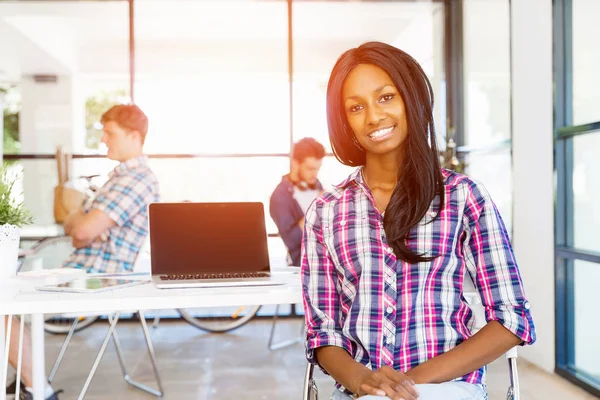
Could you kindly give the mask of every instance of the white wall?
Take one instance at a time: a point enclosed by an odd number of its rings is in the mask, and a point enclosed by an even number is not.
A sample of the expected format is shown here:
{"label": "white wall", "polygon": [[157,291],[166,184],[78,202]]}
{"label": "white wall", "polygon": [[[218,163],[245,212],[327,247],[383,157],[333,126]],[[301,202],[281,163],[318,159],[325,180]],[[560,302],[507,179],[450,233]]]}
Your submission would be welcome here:
{"label": "white wall", "polygon": [[522,357],[548,371],[553,371],[555,364],[555,330],[554,254],[553,163],[553,98],[552,85],[553,81],[552,48],[553,35],[552,0],[511,1],[511,22],[512,44],[511,52],[512,74],[512,85],[514,204],[513,241],[517,259],[520,266],[526,292],[532,305],[532,311],[537,333],[537,343],[520,351]]}
{"label": "white wall", "polygon": [[[464,32],[463,51],[465,118],[465,143],[468,147],[479,148],[495,145],[511,137],[511,107],[510,103],[511,89],[510,52],[510,9],[508,0],[463,0],[463,28]],[[466,173],[484,184],[489,191],[506,225],[510,235],[512,235],[512,206],[513,202],[512,179],[512,159],[510,144],[492,151],[472,152],[466,156]]]}

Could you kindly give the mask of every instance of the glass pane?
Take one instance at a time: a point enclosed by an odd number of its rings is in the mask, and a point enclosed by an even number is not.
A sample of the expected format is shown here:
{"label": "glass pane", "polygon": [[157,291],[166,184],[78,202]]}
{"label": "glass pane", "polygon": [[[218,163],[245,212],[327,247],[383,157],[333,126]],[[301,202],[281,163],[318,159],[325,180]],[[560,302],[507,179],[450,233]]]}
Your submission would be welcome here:
{"label": "glass pane", "polygon": [[294,138],[295,142],[304,137],[313,137],[319,141],[330,151],[330,146],[327,127],[325,102],[327,82],[331,71],[338,57],[345,51],[370,40],[382,41],[398,47],[413,56],[422,66],[432,83],[435,95],[435,118],[437,133],[440,138],[445,136],[445,112],[443,35],[444,29],[444,8],[441,2],[425,1],[417,2],[395,1],[378,2],[332,1],[310,2],[294,2],[294,22],[293,26],[294,42]]}
{"label": "glass pane", "polygon": [[511,137],[511,119],[510,88],[511,84],[510,67],[510,17],[508,0],[463,0],[463,52],[465,117],[465,145],[478,148],[505,141]]}
{"label": "glass pane", "polygon": [[238,0],[228,1],[149,0],[136,2],[135,26],[136,30],[136,75],[135,100],[149,116],[149,131],[145,148],[148,153],[200,153],[223,154],[250,153],[289,153],[289,96],[287,42],[287,5],[285,1],[258,1]]}
{"label": "glass pane", "polygon": [[[164,159],[150,158],[149,163],[159,182],[161,201],[168,202],[193,201],[198,202],[259,201],[264,203],[267,223],[267,232],[272,233],[278,232],[268,214],[269,197],[272,191],[289,168],[289,162],[287,157],[248,157],[246,158],[184,158]],[[107,175],[114,166],[114,162],[106,159],[79,159],[74,161],[74,169],[79,175],[96,174]]]}
{"label": "glass pane", "polygon": [[598,312],[597,305],[600,301],[600,294],[597,285],[600,280],[600,264],[591,263],[579,260],[574,260],[574,295],[575,347],[575,366],[580,370],[594,377],[600,381],[600,344],[598,340]]}
{"label": "glass pane", "polygon": [[[240,158],[186,158],[164,159],[150,158],[150,165],[159,180],[162,201],[259,201],[264,203],[267,220],[267,231],[276,234],[277,230],[268,213],[269,198],[272,192],[281,179],[289,170],[289,161],[287,157],[242,157]],[[9,167],[9,172],[16,174],[19,178],[15,188],[16,198],[25,202],[25,206],[33,212],[36,225],[54,224],[53,208],[54,188],[57,183],[56,160],[43,160],[37,159],[6,163]],[[85,190],[87,181],[78,177],[92,175],[101,175],[91,181],[93,185],[100,186],[108,179],[109,172],[116,166],[117,162],[104,158],[72,159],[71,177],[78,189]],[[340,183],[352,172],[354,168],[345,167],[332,157],[325,157],[321,171],[320,178],[325,187]]]}
{"label": "glass pane", "polygon": [[513,198],[511,153],[510,148],[502,147],[494,151],[482,152],[476,152],[468,154],[466,158],[466,174],[482,183],[488,190],[500,213],[510,236],[512,236],[512,206]]}
{"label": "glass pane", "polygon": [[572,22],[573,31],[572,42],[573,112],[573,124],[578,125],[591,122],[600,121],[600,85],[600,54],[596,40],[600,35],[600,24],[598,24],[598,16],[600,16],[600,2],[592,0],[572,0],[573,9]]}
{"label": "glass pane", "polygon": [[[264,203],[267,223],[267,232],[272,233],[277,233],[277,229],[269,214],[269,199],[272,192],[285,174],[289,171],[289,161],[287,157],[274,157],[266,158],[211,158],[179,159],[150,159],[150,165],[157,176],[159,181],[162,201],[181,201],[185,200],[196,201],[259,201]],[[345,171],[337,166],[340,164],[328,157],[325,161],[322,170],[323,183],[327,185],[332,182],[339,183],[345,176]]]}
{"label": "glass pane", "polygon": [[94,125],[105,108],[116,101],[127,101],[129,83],[128,1],[53,1],[47,2],[5,1],[0,3],[0,88],[9,89],[10,93],[3,108],[9,127],[5,140],[5,153],[54,153],[57,146],[62,146],[71,151],[78,152],[96,149],[99,130]]}
{"label": "glass pane", "polygon": [[600,157],[600,131],[573,138],[573,195],[574,213],[573,217],[574,235],[574,246],[579,249],[590,250],[600,252],[600,232],[598,228],[600,224],[600,186],[598,178],[598,171],[600,171]]}
{"label": "glass pane", "polygon": [[58,183],[56,163],[54,160],[21,160],[17,161],[4,162],[10,174],[15,174],[19,178],[14,188],[15,200],[24,202],[24,206],[33,214],[35,225],[45,225],[54,223],[53,211],[54,193],[54,188]]}

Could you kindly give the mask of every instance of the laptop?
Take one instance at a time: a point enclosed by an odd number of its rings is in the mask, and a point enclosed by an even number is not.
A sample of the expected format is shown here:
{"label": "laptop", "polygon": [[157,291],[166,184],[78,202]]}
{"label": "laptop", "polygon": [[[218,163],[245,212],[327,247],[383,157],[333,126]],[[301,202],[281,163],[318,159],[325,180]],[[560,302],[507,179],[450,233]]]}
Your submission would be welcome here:
{"label": "laptop", "polygon": [[272,279],[269,259],[264,208],[261,202],[241,202],[201,203],[185,202],[183,203],[150,203],[149,208],[150,253],[152,281],[159,288],[218,287],[279,285],[285,283]]}

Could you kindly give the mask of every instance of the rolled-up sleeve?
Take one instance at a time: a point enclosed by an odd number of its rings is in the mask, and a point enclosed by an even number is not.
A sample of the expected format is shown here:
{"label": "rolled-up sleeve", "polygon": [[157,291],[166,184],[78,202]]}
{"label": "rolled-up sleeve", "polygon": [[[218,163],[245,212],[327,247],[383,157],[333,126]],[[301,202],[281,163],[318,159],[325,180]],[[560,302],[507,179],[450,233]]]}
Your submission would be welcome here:
{"label": "rolled-up sleeve", "polygon": [[473,182],[470,186],[467,195],[465,214],[468,220],[468,234],[465,244],[464,253],[467,265],[471,271],[484,306],[487,321],[495,320],[499,322],[516,336],[522,340],[522,344],[532,344],[536,339],[535,330],[531,314],[529,301],[526,299],[520,274],[507,231],[500,215],[488,192],[482,184]]}
{"label": "rolled-up sleeve", "polygon": [[309,208],[306,215],[302,251],[302,263],[301,273],[302,279],[303,301],[305,312],[306,328],[306,355],[309,362],[316,364],[314,352],[317,348],[325,346],[335,346],[343,348],[352,356],[352,343],[342,332],[342,317],[338,284],[335,268],[323,240],[323,226],[319,210],[319,203],[318,199]]}

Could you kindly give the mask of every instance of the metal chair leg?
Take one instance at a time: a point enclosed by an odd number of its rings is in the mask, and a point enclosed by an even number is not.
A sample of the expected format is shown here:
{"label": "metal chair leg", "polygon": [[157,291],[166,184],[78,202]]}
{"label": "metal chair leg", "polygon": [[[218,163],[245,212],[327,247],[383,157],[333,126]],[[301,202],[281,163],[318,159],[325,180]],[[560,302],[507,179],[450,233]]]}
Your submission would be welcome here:
{"label": "metal chair leg", "polygon": [[508,358],[509,369],[510,379],[510,385],[507,396],[507,400],[520,400],[520,388],[518,375],[517,362],[517,358]]}
{"label": "metal chair leg", "polygon": [[48,378],[48,383],[51,383],[53,380],[60,364],[63,358],[65,353],[68,346],[79,321],[79,318],[74,318],[74,322],[73,322],[67,336],[64,341],[57,358],[55,361],[50,374]]}
{"label": "metal chair leg", "polygon": [[270,335],[268,343],[268,348],[272,351],[288,347],[297,343],[302,343],[302,337],[298,337],[294,339],[288,340],[283,341],[275,344],[273,344],[274,335],[278,317],[279,309],[280,305],[278,304],[276,307],[275,313],[273,318],[273,322],[271,328]]}
{"label": "metal chair leg", "polygon": [[126,365],[117,332],[113,331],[112,335],[119,361],[119,363],[123,373],[123,378],[128,384],[155,396],[159,397],[163,397],[163,390],[158,370],[158,366],[144,316],[142,311],[139,311],[140,320],[154,372],[158,387],[158,390],[151,388],[132,379],[127,370]]}
{"label": "metal chair leg", "polygon": [[83,400],[97,369],[115,329],[115,328],[120,316],[120,312],[116,312],[114,317],[111,319],[109,318],[110,323],[109,330],[105,338],[86,381],[78,398],[78,400]]}
{"label": "metal chair leg", "polygon": [[305,374],[304,385],[303,396],[303,400],[318,400],[318,389],[315,382],[313,378],[314,365],[308,362]]}

